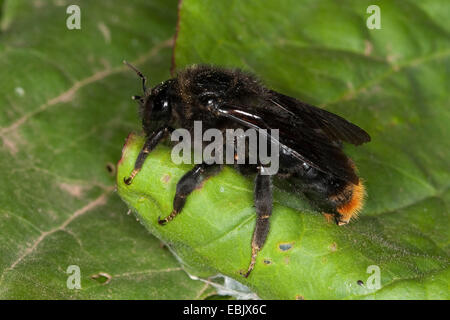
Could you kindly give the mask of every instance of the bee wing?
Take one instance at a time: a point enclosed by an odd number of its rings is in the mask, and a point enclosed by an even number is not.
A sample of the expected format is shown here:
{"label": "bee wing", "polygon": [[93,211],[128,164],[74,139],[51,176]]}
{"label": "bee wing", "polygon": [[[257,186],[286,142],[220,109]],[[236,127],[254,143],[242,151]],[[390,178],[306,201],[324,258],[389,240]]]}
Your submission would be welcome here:
{"label": "bee wing", "polygon": [[240,106],[235,104],[222,106],[219,111],[221,115],[250,128],[261,129],[279,129],[279,140],[281,152],[296,159],[301,163],[305,162],[316,169],[356,184],[359,180],[351,162],[342,150],[342,141],[358,144],[371,140],[366,132],[355,125],[340,117],[324,110],[308,105],[289,97],[276,93],[268,99],[257,98],[246,106]]}
{"label": "bee wing", "polygon": [[313,130],[320,131],[326,135],[330,140],[337,141],[344,141],[355,145],[359,145],[370,141],[371,139],[368,133],[354,124],[339,116],[330,112],[302,102],[296,99],[274,91],[270,91],[271,96],[269,101],[273,103],[276,107],[275,108],[283,111],[272,110],[276,113],[286,113],[293,117],[295,122],[299,125]]}

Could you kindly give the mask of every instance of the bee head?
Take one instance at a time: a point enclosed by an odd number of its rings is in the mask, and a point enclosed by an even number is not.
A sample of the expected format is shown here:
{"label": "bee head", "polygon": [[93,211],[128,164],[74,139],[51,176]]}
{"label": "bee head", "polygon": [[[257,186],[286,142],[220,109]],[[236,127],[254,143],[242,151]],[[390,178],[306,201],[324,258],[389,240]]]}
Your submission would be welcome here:
{"label": "bee head", "polygon": [[143,90],[143,96],[132,96],[132,99],[138,102],[140,106],[140,110],[139,111],[142,118],[144,131],[148,136],[160,128],[167,126],[167,125],[171,118],[171,114],[172,110],[171,106],[170,91],[173,80],[168,80],[150,89],[146,88],[147,79],[137,68],[125,61],[123,62],[137,73],[142,80]]}
{"label": "bee head", "polygon": [[151,89],[149,93],[145,96],[143,101],[141,105],[141,114],[143,123],[144,131],[149,134],[153,132],[162,127],[167,126],[171,118],[172,112],[171,97],[170,93],[171,85],[171,79],[158,85]]}

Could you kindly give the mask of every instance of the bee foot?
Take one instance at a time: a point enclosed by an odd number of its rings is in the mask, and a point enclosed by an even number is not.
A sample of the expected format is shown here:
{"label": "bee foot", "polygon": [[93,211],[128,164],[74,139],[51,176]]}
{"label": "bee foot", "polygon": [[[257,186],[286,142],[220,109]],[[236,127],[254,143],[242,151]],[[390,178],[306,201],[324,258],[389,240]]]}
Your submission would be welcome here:
{"label": "bee foot", "polygon": [[160,217],[158,217],[158,222],[160,225],[164,225],[168,222],[169,222],[174,219],[179,212],[178,212],[175,210],[173,210],[170,215],[163,219],[160,219]]}
{"label": "bee foot", "polygon": [[159,217],[158,215],[158,222],[160,225],[164,225],[168,222],[167,221],[166,219],[161,219],[160,215]]}

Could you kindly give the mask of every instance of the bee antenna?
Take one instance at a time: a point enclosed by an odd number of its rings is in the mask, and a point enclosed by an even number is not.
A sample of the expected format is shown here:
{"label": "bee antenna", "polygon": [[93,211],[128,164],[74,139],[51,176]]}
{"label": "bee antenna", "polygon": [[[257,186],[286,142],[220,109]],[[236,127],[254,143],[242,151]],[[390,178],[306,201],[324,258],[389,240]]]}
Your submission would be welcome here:
{"label": "bee antenna", "polygon": [[134,66],[125,60],[123,60],[123,63],[133,70],[134,71],[135,71],[138,76],[142,79],[142,84],[144,93],[145,95],[146,89],[146,84],[147,80],[145,76]]}

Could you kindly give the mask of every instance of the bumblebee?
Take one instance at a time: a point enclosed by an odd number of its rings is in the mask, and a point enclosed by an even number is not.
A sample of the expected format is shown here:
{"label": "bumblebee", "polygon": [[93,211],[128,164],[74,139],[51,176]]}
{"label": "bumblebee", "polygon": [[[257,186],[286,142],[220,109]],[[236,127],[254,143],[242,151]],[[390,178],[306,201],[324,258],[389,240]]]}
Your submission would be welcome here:
{"label": "bumblebee", "polygon": [[[277,175],[287,180],[308,198],[320,211],[333,218],[338,225],[345,225],[363,208],[365,189],[352,160],[345,155],[342,149],[343,142],[359,145],[370,141],[369,133],[339,116],[265,87],[255,76],[237,69],[227,69],[209,65],[194,65],[183,70],[175,77],[150,88],[146,87],[147,81],[145,76],[133,66],[125,62],[142,80],[143,96],[132,96],[139,103],[146,140],[138,156],[130,176],[124,178],[125,184],[131,184],[133,179],[140,170],[148,154],[175,129],[182,128],[193,131],[194,121],[202,121],[203,129],[217,128],[223,131],[230,128],[265,130],[279,129],[279,169]],[[258,162],[256,164],[234,165],[241,171],[256,173],[254,195],[254,201],[257,218],[251,244],[252,248],[251,260],[247,271],[243,276],[248,277],[254,267],[257,255],[263,246],[269,231],[272,208],[272,175],[264,174],[265,166]],[[209,177],[219,172],[224,165],[201,163],[196,165],[178,181],[171,214],[157,221],[162,225],[172,221],[182,210],[190,193]]]}

